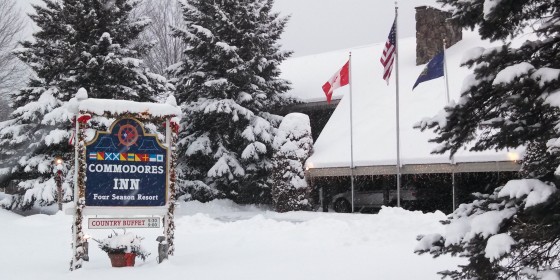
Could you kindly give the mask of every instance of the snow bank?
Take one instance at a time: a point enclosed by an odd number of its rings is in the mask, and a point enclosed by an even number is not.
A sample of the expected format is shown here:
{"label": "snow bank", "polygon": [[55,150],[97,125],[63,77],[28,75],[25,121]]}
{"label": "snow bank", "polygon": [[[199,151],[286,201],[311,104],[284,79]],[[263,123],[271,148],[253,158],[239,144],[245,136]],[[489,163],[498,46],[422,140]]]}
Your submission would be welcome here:
{"label": "snow bank", "polygon": [[[307,212],[276,213],[256,206],[240,206],[226,200],[220,200],[207,203],[193,202],[181,203],[176,216],[175,255],[162,264],[156,264],[157,248],[156,237],[161,234],[162,229],[132,229],[128,231],[147,238],[141,243],[151,254],[144,263],[137,259],[135,268],[111,268],[108,256],[90,241],[89,250],[90,261],[85,263],[82,269],[72,272],[67,271],[71,252],[69,244],[71,238],[71,216],[63,215],[21,217],[0,209],[4,230],[0,231],[0,247],[4,253],[0,255],[2,265],[1,278],[29,280],[36,279],[130,279],[143,280],[158,279],[162,277],[183,279],[186,272],[190,278],[199,280],[212,279],[250,280],[255,279],[283,280],[288,279],[378,279],[391,280],[414,279],[435,279],[439,277],[435,272],[455,267],[458,261],[449,257],[434,259],[429,256],[419,256],[413,253],[417,232],[442,232],[442,226],[438,221],[446,217],[440,212],[425,214],[393,208],[383,208],[378,215],[346,214]],[[97,239],[107,237],[111,230],[90,230],[85,226],[86,233]],[[244,214],[240,219],[232,217],[231,213]]]}

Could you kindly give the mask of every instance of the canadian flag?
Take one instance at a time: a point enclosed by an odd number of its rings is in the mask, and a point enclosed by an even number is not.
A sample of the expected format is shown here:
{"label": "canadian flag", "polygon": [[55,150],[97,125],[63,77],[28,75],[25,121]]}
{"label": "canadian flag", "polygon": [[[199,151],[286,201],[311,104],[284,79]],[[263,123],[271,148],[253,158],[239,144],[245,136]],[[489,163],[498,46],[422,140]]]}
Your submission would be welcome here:
{"label": "canadian flag", "polygon": [[348,62],[344,64],[344,66],[331,77],[322,87],[327,99],[327,101],[330,105],[332,95],[334,90],[341,87],[348,85],[349,81],[349,60]]}

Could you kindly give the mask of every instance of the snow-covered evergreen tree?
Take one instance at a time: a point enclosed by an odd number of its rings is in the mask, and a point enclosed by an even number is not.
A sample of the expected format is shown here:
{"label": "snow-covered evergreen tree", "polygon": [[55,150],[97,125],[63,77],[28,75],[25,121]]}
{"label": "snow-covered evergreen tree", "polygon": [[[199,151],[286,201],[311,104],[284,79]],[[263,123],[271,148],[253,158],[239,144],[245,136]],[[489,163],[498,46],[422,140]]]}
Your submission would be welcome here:
{"label": "snow-covered evergreen tree", "polygon": [[[433,141],[442,144],[436,152],[449,151],[453,154],[468,143],[473,142],[472,150],[481,150],[525,146],[527,150],[523,162],[521,174],[528,178],[539,178],[509,181],[505,186],[496,188],[493,194],[476,194],[476,200],[472,203],[462,205],[445,221],[446,229],[444,235],[432,234],[421,237],[417,250],[420,254],[428,252],[436,256],[447,254],[468,258],[468,263],[453,271],[443,271],[443,275],[455,279],[542,279],[558,274],[560,248],[558,240],[559,232],[560,196],[554,183],[554,171],[558,172],[560,138],[560,59],[560,2],[544,0],[528,1],[500,1],[478,0],[467,1],[439,0],[450,7],[456,20],[465,27],[478,28],[481,37],[505,43],[500,47],[488,49],[479,48],[468,51],[464,59],[465,65],[473,69],[473,74],[464,81],[461,97],[458,102],[447,107],[445,111],[445,122],[441,122],[441,116],[422,122],[420,128],[432,127],[439,134]],[[511,44],[512,38],[524,33],[530,33],[523,36],[527,41],[517,48]]]}
{"label": "snow-covered evergreen tree", "polygon": [[[44,6],[39,5],[35,6],[36,14],[30,16],[39,29],[34,35],[33,40],[23,42],[21,47],[15,54],[35,72],[36,77],[31,80],[27,86],[11,96],[15,110],[7,121],[0,123],[1,185],[18,189],[16,194],[2,201],[3,207],[27,209],[36,203],[40,205],[50,204],[54,202],[55,183],[51,171],[53,159],[57,156],[62,156],[67,164],[66,169],[72,162],[73,154],[68,142],[71,132],[71,120],[73,116],[61,108],[82,87],[88,91],[90,98],[122,99],[138,101],[152,101],[168,89],[166,79],[148,71],[138,58],[149,49],[148,45],[136,41],[140,33],[150,22],[146,19],[131,19],[130,14],[137,1],[127,0],[44,0]],[[66,199],[70,198],[73,192],[66,190]],[[68,177],[66,186],[70,186],[72,180]]]}
{"label": "snow-covered evergreen tree", "polygon": [[[465,27],[479,27],[479,34],[485,39],[504,42],[503,46],[486,49],[476,48],[468,51],[463,58],[464,64],[474,71],[464,82],[462,96],[458,102],[446,108],[446,124],[441,126],[437,118],[421,124],[421,128],[434,127],[439,134],[433,141],[442,144],[437,152],[442,153],[448,151],[455,152],[470,142],[474,144],[471,149],[476,151],[517,147],[531,143],[541,143],[530,146],[531,153],[541,151],[541,157],[546,157],[543,149],[532,149],[546,144],[551,139],[558,137],[558,131],[555,127],[560,117],[558,106],[555,101],[559,98],[555,93],[560,86],[558,79],[560,64],[556,47],[559,36],[559,27],[554,23],[559,20],[558,8],[554,1],[537,1],[533,4],[523,1],[491,1],[477,0],[468,2],[441,0],[442,3],[452,6],[455,18]],[[534,29],[524,44],[516,49],[510,45],[511,37],[529,31],[526,27],[531,25]],[[541,161],[533,155],[532,160]],[[529,166],[531,162],[526,162],[524,166]]]}
{"label": "snow-covered evergreen tree", "polygon": [[183,192],[187,192],[195,199],[206,200],[218,197],[227,197],[241,203],[257,202],[270,203],[270,174],[272,167],[272,141],[281,117],[270,113],[273,109],[293,102],[283,94],[289,89],[289,83],[279,78],[279,64],[292,53],[280,50],[279,39],[287,20],[272,12],[273,0],[185,0],[182,5],[185,28],[174,28],[173,35],[182,39],[186,46],[183,60],[170,68],[170,74],[175,77],[176,97],[184,112],[179,139],[179,168],[181,172]]}
{"label": "snow-covered evergreen tree", "polygon": [[304,166],[305,162],[312,152],[313,142],[309,117],[307,115],[299,113],[291,113],[284,117],[279,127],[273,142],[274,153],[273,157],[274,169],[272,176],[273,183],[272,188],[272,197],[273,205],[276,211],[281,212],[300,210],[311,210],[311,202],[309,198],[310,190],[304,176]]}
{"label": "snow-covered evergreen tree", "polygon": [[539,279],[551,271],[560,269],[560,261],[558,257],[560,251],[559,240],[560,224],[558,220],[560,195],[553,183],[545,183],[536,179],[510,180],[505,186],[497,188],[492,194],[475,194],[476,200],[472,203],[460,205],[457,210],[444,221],[445,229],[443,234],[430,234],[419,236],[419,242],[414,250],[418,253],[429,253],[436,257],[447,254],[467,258],[469,263],[460,266],[459,270],[443,271],[439,274],[452,279],[478,279],[483,280],[506,279]]}

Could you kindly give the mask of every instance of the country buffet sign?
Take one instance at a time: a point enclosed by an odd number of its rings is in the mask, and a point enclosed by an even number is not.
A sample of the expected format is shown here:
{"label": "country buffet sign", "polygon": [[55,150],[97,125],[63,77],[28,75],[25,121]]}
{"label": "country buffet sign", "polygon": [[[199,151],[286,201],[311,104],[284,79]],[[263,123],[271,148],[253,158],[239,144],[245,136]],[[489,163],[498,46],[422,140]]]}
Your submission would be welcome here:
{"label": "country buffet sign", "polygon": [[162,220],[158,217],[142,217],[138,218],[88,218],[88,229],[101,229],[124,228],[159,228]]}
{"label": "country buffet sign", "polygon": [[86,167],[85,202],[86,206],[164,206],[167,201],[167,148],[160,143],[156,135],[145,133],[142,123],[133,118],[125,118],[114,121],[108,132],[97,132],[95,138],[90,142],[86,144]]}

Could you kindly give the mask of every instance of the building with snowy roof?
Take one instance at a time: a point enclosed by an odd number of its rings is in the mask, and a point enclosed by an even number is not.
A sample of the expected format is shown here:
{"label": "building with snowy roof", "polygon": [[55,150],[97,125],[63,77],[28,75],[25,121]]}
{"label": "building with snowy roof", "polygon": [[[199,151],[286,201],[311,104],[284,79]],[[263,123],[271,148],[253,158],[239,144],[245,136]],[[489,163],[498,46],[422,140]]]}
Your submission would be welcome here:
{"label": "building with snowy roof", "polygon": [[[393,176],[397,173],[396,96],[395,67],[388,85],[383,78],[383,68],[379,60],[386,42],[349,49],[289,59],[282,64],[283,77],[293,82],[290,93],[302,99],[306,103],[293,110],[303,112],[325,111],[328,119],[314,143],[314,154],[307,160],[308,174],[312,183],[326,178],[357,176]],[[412,180],[422,174],[446,174],[447,178],[453,174],[487,172],[495,174],[519,171],[520,149],[475,152],[464,149],[457,152],[452,161],[448,154],[432,154],[438,145],[428,141],[436,136],[432,131],[420,131],[413,126],[423,118],[436,116],[447,103],[445,80],[440,78],[422,83],[412,90],[413,84],[426,65],[417,65],[417,53],[426,51],[426,43],[422,43],[422,48],[417,48],[417,41],[432,42],[437,39],[423,40],[430,35],[423,34],[417,24],[417,38],[399,38],[399,104],[400,150],[401,174],[406,175]],[[470,70],[460,66],[468,50],[492,47],[492,43],[481,39],[476,31],[463,31],[462,38],[452,27],[446,36],[457,42],[446,50],[446,57],[450,100],[458,100],[466,77],[470,74]],[[343,87],[334,91],[332,104],[326,104],[326,99],[321,87],[328,79],[348,61],[350,51],[352,56],[351,65],[352,111],[350,101],[350,86]],[[433,8],[417,7],[417,15],[422,12],[433,12]],[[353,145],[351,145],[350,112],[352,116]],[[350,170],[352,146],[354,170]],[[439,33],[438,28],[423,28]],[[329,119],[329,108],[335,108]],[[449,196],[453,191],[448,184]],[[430,57],[438,51],[431,50]],[[424,58],[420,63],[426,63]]]}

